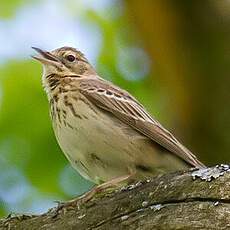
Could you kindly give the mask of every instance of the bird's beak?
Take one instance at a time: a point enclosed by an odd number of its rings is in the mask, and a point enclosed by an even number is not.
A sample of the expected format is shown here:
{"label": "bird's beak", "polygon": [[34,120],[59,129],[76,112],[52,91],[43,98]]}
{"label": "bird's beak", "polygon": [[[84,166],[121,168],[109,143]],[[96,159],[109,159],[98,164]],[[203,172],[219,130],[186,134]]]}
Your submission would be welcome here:
{"label": "bird's beak", "polygon": [[39,48],[33,47],[31,48],[33,49],[39,53],[41,55],[39,56],[33,56],[31,57],[37,60],[43,64],[54,65],[58,65],[58,64],[60,65],[61,63],[59,59],[49,52],[47,51],[45,51]]}

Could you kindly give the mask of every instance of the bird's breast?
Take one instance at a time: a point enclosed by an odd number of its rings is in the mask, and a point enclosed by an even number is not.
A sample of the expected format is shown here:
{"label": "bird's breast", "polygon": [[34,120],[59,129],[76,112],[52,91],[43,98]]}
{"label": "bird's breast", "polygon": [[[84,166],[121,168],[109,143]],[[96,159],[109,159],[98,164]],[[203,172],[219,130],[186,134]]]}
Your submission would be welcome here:
{"label": "bird's breast", "polygon": [[85,168],[90,169],[98,175],[103,174],[99,172],[96,173],[97,170],[106,172],[106,167],[111,168],[111,161],[115,168],[117,167],[121,167],[121,161],[125,164],[132,161],[132,137],[137,134],[137,132],[124,124],[116,118],[104,111],[98,108],[89,101],[82,95],[76,93],[73,95],[64,94],[59,98],[52,101],[51,110],[51,116],[53,121],[53,125],[56,137],[61,148],[74,167],[80,161],[84,166]]}
{"label": "bird's breast", "polygon": [[97,183],[99,177],[100,181],[106,181],[116,177],[130,173],[130,169],[134,170],[150,171],[156,166],[161,166],[162,159],[163,155],[154,147],[153,142],[129,126],[118,119],[112,114],[100,109],[89,101],[82,95],[75,92],[73,95],[70,93],[63,93],[59,98],[54,98],[51,102],[51,116],[53,121],[53,125],[56,137],[61,148],[70,162],[84,177]]}

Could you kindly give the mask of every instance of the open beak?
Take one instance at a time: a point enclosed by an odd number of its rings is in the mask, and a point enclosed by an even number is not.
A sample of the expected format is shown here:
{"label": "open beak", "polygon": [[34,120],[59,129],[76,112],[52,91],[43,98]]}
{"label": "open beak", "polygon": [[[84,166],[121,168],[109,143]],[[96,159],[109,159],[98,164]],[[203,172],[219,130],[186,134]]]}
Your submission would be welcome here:
{"label": "open beak", "polygon": [[33,49],[39,53],[41,55],[39,56],[33,56],[31,57],[37,60],[43,64],[47,64],[56,65],[61,64],[60,60],[54,56],[54,55],[47,51],[45,51],[39,48],[33,47],[31,48]]}

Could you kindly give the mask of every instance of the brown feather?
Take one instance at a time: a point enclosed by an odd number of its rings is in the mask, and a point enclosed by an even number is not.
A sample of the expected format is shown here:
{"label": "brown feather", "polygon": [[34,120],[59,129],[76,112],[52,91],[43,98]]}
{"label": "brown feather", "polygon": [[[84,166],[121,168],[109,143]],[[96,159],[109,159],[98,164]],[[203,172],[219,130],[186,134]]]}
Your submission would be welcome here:
{"label": "brown feather", "polygon": [[[204,165],[185,147],[168,131],[157,121],[149,115],[141,104],[133,97],[123,90],[102,79],[82,79],[80,85],[80,92],[84,95],[95,105],[105,110],[110,112],[119,119],[141,133],[162,146],[167,150],[175,154],[183,160],[189,164],[195,167],[204,167]],[[92,90],[93,87],[96,90]]]}

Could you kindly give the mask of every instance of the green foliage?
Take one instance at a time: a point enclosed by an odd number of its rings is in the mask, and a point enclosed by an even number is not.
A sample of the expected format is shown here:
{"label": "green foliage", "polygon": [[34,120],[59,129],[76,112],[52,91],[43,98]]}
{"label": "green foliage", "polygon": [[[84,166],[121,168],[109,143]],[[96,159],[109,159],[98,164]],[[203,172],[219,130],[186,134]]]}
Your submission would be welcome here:
{"label": "green foliage", "polygon": [[[7,151],[6,159],[19,167],[25,167],[33,182],[37,185],[47,182],[41,178],[48,178],[48,181],[55,181],[54,174],[51,172],[55,172],[61,165],[60,163],[61,159],[57,160],[51,152],[47,152],[48,149],[55,149],[57,153],[60,150],[58,149],[53,136],[48,116],[48,108],[46,100],[39,83],[40,79],[40,75],[35,75],[38,66],[30,63],[16,63],[11,63],[0,73],[4,77],[2,85],[3,85],[3,97],[1,113],[1,119],[0,124],[2,132],[0,136],[4,144],[7,138],[11,140],[9,152]],[[58,167],[51,167],[53,160]],[[40,169],[45,167],[49,170],[42,170]],[[48,190],[51,188],[48,185]]]}
{"label": "green foliage", "polygon": [[9,0],[11,1],[5,0],[1,0],[0,3],[0,18],[8,18],[12,16],[16,11],[19,6],[23,4],[25,4],[26,0]]}
{"label": "green foliage", "polygon": [[[29,186],[36,188],[42,194],[49,194],[54,197],[63,196],[67,195],[60,186],[59,180],[67,162],[64,156],[58,146],[53,133],[49,116],[47,99],[41,85],[41,69],[39,65],[31,62],[23,62],[13,61],[0,70],[2,93],[2,97],[0,113],[0,162],[0,167],[1,173],[4,169],[2,160],[10,167],[15,167],[21,172],[28,181]],[[79,175],[76,174],[75,186],[76,194],[78,193],[78,180],[82,181]],[[14,186],[15,181],[13,184],[9,181],[7,186]],[[4,171],[7,172],[7,166]]]}

